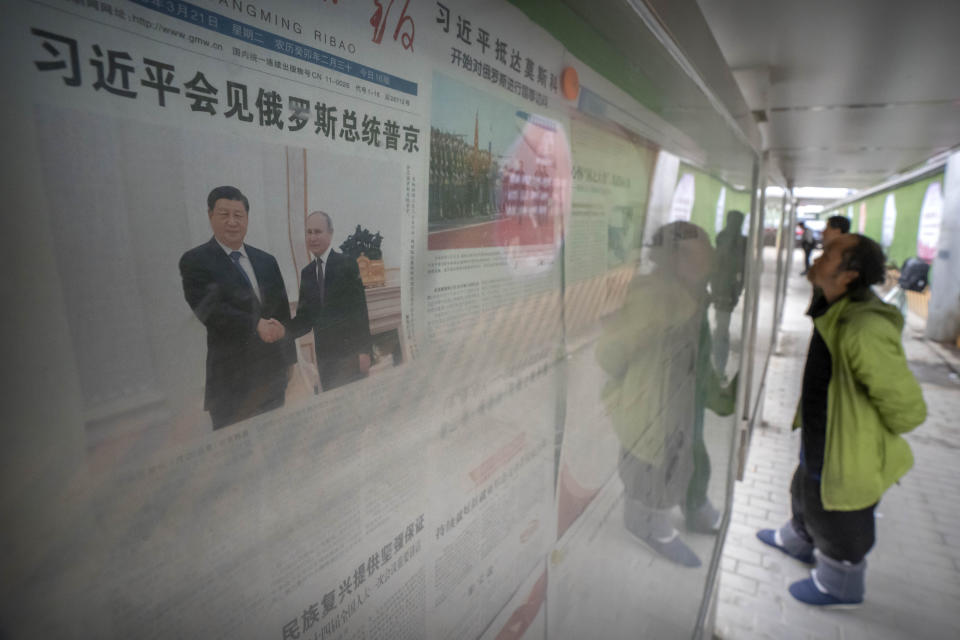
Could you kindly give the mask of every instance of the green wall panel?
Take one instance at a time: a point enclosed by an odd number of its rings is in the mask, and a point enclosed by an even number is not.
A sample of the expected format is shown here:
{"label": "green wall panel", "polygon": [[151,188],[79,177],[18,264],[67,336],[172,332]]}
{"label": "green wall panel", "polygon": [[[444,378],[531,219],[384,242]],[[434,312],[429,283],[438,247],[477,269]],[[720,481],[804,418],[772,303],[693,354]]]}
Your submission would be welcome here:
{"label": "green wall panel", "polygon": [[716,232],[716,205],[722,189],[726,188],[724,215],[732,209],[741,210],[745,215],[749,213],[750,195],[749,191],[736,191],[730,185],[703,171],[685,163],[681,163],[678,173],[678,181],[685,174],[689,173],[694,175],[694,204],[691,213],[690,221],[702,227],[709,234],[711,241],[715,240]]}
{"label": "green wall panel", "polygon": [[895,190],[896,203],[898,211],[894,239],[888,251],[888,258],[899,266],[904,260],[917,254],[917,241],[921,209],[925,193],[930,183],[942,181],[942,174],[915,182]]}

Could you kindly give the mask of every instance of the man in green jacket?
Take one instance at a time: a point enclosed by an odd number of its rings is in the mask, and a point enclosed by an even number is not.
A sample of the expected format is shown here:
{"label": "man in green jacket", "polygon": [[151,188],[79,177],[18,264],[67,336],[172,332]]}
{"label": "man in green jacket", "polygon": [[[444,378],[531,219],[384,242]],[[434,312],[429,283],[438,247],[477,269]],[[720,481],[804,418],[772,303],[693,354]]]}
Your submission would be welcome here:
{"label": "man in green jacket", "polygon": [[704,438],[704,411],[708,407],[722,416],[734,412],[735,381],[723,389],[709,359],[711,353],[706,284],[715,257],[707,233],[698,226],[681,220],[662,226],[652,238],[648,253],[654,268],[634,276],[622,308],[606,320],[596,351],[597,361],[609,376],[602,396],[621,447],[617,470],[625,486],[624,521],[627,529],[660,555],[681,566],[698,567],[701,563],[694,551],[682,540],[672,523],[671,510],[682,505],[688,530],[712,534],[718,531],[722,515],[708,499],[710,461]]}
{"label": "man in green jacket", "polygon": [[862,603],[864,592],[865,556],[875,542],[874,510],[884,492],[911,468],[914,458],[902,435],[925,421],[926,407],[919,386],[908,367],[901,342],[903,319],[895,307],[881,302],[870,288],[885,278],[884,253],[877,243],[863,235],[845,234],[831,241],[809,271],[808,278],[816,289],[809,312],[815,325],[804,370],[800,404],[793,427],[801,429],[800,461],[791,483],[792,519],[778,530],[766,529],[757,532],[760,540],[803,562],[816,564],[809,578],[790,585],[790,594],[804,603],[822,606],[852,606]]}

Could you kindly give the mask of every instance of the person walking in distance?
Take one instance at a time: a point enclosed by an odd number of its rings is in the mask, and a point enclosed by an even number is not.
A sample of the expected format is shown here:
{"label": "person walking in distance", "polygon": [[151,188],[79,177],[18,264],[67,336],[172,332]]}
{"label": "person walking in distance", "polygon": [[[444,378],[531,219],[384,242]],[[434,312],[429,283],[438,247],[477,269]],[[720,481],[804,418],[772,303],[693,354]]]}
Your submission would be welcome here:
{"label": "person walking in distance", "polygon": [[810,268],[810,257],[812,252],[816,245],[815,239],[812,230],[807,226],[805,222],[801,221],[797,223],[802,236],[800,238],[802,248],[804,253],[804,269],[801,273],[801,275],[806,275]]}

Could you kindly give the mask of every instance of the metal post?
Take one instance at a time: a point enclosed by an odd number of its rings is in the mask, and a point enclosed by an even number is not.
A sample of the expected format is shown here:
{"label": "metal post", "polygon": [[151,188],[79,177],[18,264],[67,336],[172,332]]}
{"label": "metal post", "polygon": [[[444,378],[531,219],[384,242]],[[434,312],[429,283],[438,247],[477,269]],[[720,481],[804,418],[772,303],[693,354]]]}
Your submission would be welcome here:
{"label": "metal post", "polygon": [[930,339],[943,342],[955,342],[960,334],[960,151],[949,156],[944,174],[943,197],[943,213],[937,253],[931,273],[931,297],[929,302],[926,335]]}

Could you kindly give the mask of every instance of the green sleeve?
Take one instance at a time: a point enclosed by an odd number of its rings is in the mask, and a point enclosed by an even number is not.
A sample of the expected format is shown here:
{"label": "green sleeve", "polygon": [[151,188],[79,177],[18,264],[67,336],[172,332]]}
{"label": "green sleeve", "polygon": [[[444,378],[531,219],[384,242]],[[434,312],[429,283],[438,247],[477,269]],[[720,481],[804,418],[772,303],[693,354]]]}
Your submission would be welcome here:
{"label": "green sleeve", "polygon": [[854,378],[866,391],[871,402],[877,409],[884,426],[893,433],[898,434],[908,432],[921,424],[926,419],[926,405],[919,385],[908,367],[898,328],[880,314],[865,314],[860,318],[850,323],[846,329],[842,344]]}

